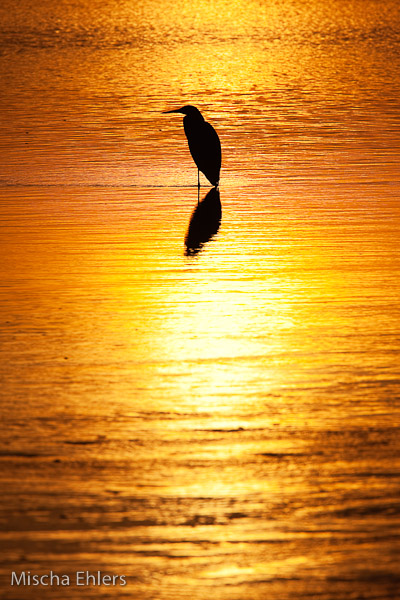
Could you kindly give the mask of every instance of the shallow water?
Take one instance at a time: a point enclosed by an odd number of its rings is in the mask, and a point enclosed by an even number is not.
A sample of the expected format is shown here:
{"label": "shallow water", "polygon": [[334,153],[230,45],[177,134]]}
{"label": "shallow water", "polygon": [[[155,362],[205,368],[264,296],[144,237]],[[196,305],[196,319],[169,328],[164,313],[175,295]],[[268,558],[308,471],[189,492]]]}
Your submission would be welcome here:
{"label": "shallow water", "polygon": [[[399,586],[399,287],[399,7],[392,2],[333,2],[214,3],[84,3],[61,2],[49,13],[46,3],[5,1],[0,9],[4,116],[0,132],[1,160],[1,385],[2,405],[1,598],[151,598],[288,599],[397,598]],[[224,154],[220,196],[203,186],[197,207],[196,170],[187,151],[180,117],[160,112],[190,102],[199,106],[220,134]],[[10,572],[70,574],[70,586],[10,586]],[[127,576],[127,586],[75,586],[73,574],[86,570]]]}

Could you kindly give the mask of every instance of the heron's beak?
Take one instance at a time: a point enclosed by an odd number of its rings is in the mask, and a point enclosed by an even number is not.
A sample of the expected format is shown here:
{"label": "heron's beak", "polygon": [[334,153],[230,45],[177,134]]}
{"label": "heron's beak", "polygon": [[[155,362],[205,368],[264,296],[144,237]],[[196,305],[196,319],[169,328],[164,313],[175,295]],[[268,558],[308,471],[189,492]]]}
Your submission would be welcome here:
{"label": "heron's beak", "polygon": [[163,114],[176,113],[180,113],[181,111],[181,109],[173,109],[175,110],[163,111],[162,115]]}

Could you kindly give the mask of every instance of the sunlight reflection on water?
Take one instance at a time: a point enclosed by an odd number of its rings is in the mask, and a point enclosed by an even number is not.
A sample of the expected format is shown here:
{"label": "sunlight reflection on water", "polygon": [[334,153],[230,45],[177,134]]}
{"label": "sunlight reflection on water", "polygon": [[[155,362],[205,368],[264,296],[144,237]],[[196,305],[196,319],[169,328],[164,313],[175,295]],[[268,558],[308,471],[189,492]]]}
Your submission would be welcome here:
{"label": "sunlight reflection on water", "polygon": [[[1,288],[2,498],[0,510],[4,548],[0,574],[7,599],[21,597],[21,589],[8,587],[10,569],[65,572],[86,569],[127,574],[129,586],[85,588],[85,596],[100,598],[215,598],[230,600],[293,599],[396,598],[398,585],[399,399],[399,247],[399,5],[395,2],[239,2],[81,2],[35,3],[4,0],[0,9],[0,67],[3,78],[0,176],[2,244]],[[223,149],[221,203],[212,197],[197,206],[196,174],[180,124],[160,112],[189,102],[199,106],[220,135]],[[74,587],[41,589],[42,597],[80,598],[82,590]],[[23,588],[24,599],[36,597],[37,588]]]}
{"label": "sunlight reflection on water", "polygon": [[[266,189],[223,191],[221,230],[194,256],[186,256],[184,242],[197,190],[75,189],[9,189],[2,209],[4,264],[2,295],[6,332],[2,351],[3,413],[7,429],[2,432],[7,485],[2,508],[10,530],[24,530],[12,538],[26,558],[11,555],[14,564],[45,569],[50,556],[53,569],[65,568],[64,555],[93,569],[121,569],[130,576],[129,594],[170,596],[205,598],[212,583],[221,597],[301,597],[313,588],[326,595],[325,578],[336,578],[331,597],[372,586],[362,569],[365,561],[388,573],[384,586],[377,576],[373,589],[391,589],[397,583],[390,531],[397,518],[392,508],[397,499],[398,477],[396,469],[398,412],[394,401],[398,387],[398,299],[398,199],[373,200],[349,200],[346,188],[330,188],[329,201],[321,202],[317,188],[303,185],[302,201],[287,192],[283,200],[266,196]],[[44,508],[38,508],[31,487],[36,488]],[[59,598],[67,597],[62,589],[51,590]],[[331,539],[341,548],[332,554]]]}

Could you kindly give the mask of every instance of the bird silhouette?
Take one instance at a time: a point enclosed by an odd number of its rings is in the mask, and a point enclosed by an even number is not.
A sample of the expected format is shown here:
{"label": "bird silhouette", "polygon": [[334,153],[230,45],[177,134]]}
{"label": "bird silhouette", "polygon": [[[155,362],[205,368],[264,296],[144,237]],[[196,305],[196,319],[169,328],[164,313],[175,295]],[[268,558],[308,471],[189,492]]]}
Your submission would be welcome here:
{"label": "bird silhouette", "polygon": [[213,127],[206,121],[199,110],[195,106],[187,105],[181,108],[163,112],[163,114],[176,113],[181,113],[185,115],[183,122],[185,132],[192,157],[198,169],[198,186],[200,189],[200,181],[199,170],[203,173],[209,181],[214,187],[218,186],[220,177],[221,161],[221,144],[217,133]]}
{"label": "bird silhouette", "polygon": [[222,210],[219,191],[216,187],[212,187],[208,192],[201,202],[199,202],[192,214],[185,239],[186,253],[187,256],[198,254],[202,249],[205,243],[209,241],[218,231],[220,226],[222,214]]}

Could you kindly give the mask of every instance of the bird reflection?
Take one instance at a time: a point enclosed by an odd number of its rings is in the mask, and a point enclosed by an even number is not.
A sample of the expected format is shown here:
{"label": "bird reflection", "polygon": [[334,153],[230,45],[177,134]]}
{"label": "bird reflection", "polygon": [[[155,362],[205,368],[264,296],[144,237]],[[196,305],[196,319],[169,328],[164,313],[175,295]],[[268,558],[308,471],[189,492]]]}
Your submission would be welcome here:
{"label": "bird reflection", "polygon": [[194,255],[201,251],[203,245],[207,242],[218,232],[220,225],[222,213],[220,198],[220,194],[217,188],[212,188],[203,199],[196,207],[191,217],[185,240],[186,251],[186,255]]}

